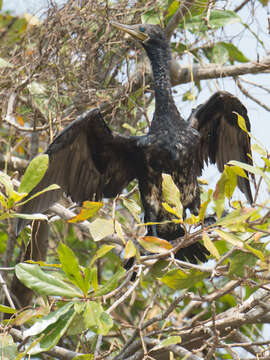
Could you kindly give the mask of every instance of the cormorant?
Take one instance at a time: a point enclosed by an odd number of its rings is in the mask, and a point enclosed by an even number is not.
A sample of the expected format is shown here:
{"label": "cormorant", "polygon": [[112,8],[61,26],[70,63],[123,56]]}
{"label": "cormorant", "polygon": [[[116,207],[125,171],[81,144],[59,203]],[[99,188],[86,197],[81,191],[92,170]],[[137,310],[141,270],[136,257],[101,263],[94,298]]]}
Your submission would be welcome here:
{"label": "cormorant", "polygon": [[[137,178],[146,222],[161,222],[172,219],[172,215],[162,207],[162,173],[169,173],[180,191],[183,208],[197,214],[200,207],[200,192],[197,179],[201,174],[204,162],[216,163],[219,170],[223,171],[225,164],[232,159],[252,164],[249,136],[238,125],[236,112],[244,117],[247,129],[250,130],[250,124],[246,109],[237,98],[226,92],[217,92],[205,103],[193,111],[188,121],[183,119],[177,109],[171,92],[170,71],[171,51],[165,34],[159,26],[147,24],[133,25],[129,26],[113,22],[113,26],[126,32],[141,42],[151,62],[154,81],[155,103],[155,112],[148,133],[142,136],[125,136],[112,133],[104,121],[98,108],[87,111],[63,130],[49,146],[46,152],[49,156],[50,163],[44,178],[30,194],[37,192],[53,183],[60,185],[61,189],[47,192],[22,206],[22,212],[27,213],[44,212],[57,200],[63,192],[71,196],[72,200],[79,203],[85,200],[100,200],[104,197],[111,198],[120,193],[132,179]],[[172,222],[164,224],[147,226],[147,234],[170,240],[183,236],[184,230],[177,224]],[[177,258],[186,259],[192,262],[205,261],[208,251],[200,242],[179,250]],[[252,204],[252,197],[249,180],[239,177],[238,186],[248,200]],[[18,232],[26,225],[27,221],[20,218],[17,228]]]}

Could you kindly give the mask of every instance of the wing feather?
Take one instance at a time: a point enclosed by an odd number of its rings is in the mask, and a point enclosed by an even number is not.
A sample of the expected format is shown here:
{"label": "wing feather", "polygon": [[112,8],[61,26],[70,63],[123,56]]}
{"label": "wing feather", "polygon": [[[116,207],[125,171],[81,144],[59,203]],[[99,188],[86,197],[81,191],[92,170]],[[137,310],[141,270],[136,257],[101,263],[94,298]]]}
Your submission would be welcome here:
{"label": "wing feather", "polygon": [[[103,196],[110,197],[116,196],[136,175],[136,138],[114,135],[107,126],[102,117],[99,109],[93,109],[83,114],[60,133],[49,146],[46,152],[49,156],[49,166],[45,175],[41,182],[31,191],[30,196],[43,189],[49,185],[55,183],[59,185],[61,189],[47,192],[23,205],[19,212],[26,213],[31,213],[44,212],[54,203],[59,200],[60,196],[64,192],[71,197],[73,201],[80,203],[86,200],[100,200]],[[17,225],[18,234],[28,221],[19,218]]]}
{"label": "wing feather", "polygon": [[[194,110],[189,119],[189,124],[200,132],[200,141],[197,154],[200,167],[198,171],[201,172],[204,164],[209,162],[217,165],[220,172],[224,171],[224,165],[231,160],[237,160],[252,165],[250,141],[250,137],[238,125],[236,112],[245,119],[247,130],[250,131],[250,122],[248,117],[247,110],[238,98],[227,92],[220,91],[211,96],[208,101]],[[249,180],[244,178],[238,177],[238,185],[240,189],[245,195],[248,201],[252,204],[252,195]]]}

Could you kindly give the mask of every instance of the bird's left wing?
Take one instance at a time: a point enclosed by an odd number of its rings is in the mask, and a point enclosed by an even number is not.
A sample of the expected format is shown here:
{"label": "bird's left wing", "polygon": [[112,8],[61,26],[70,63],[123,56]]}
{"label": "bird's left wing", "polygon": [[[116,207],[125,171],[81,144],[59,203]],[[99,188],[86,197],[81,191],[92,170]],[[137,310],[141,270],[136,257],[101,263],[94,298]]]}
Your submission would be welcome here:
{"label": "bird's left wing", "polygon": [[[86,200],[100,200],[104,197],[115,197],[136,175],[136,150],[137,142],[136,137],[126,137],[112,133],[104,121],[99,109],[92,109],[81,115],[61,132],[49,146],[46,152],[49,156],[49,166],[42,180],[31,192],[28,196],[29,197],[50,185],[56,183],[62,188],[46,192],[28,202],[21,207],[20,212],[32,214],[37,212],[41,213],[45,211],[58,200],[63,192],[70,196],[73,201],[80,203]],[[30,221],[19,219],[17,223],[17,234]]]}
{"label": "bird's left wing", "polygon": [[[250,122],[247,114],[247,110],[238,98],[227,92],[220,91],[211,96],[209,100],[195,109],[189,118],[189,122],[192,127],[199,131],[200,139],[197,156],[200,164],[199,172],[203,169],[204,162],[208,164],[208,160],[209,162],[217,165],[218,169],[222,172],[225,164],[231,160],[237,160],[252,165],[250,141],[249,135],[239,127],[237,119],[237,114],[241,115],[245,120],[247,130],[250,131]],[[252,204],[252,195],[249,180],[238,176],[238,185],[240,189],[245,195],[248,201]]]}

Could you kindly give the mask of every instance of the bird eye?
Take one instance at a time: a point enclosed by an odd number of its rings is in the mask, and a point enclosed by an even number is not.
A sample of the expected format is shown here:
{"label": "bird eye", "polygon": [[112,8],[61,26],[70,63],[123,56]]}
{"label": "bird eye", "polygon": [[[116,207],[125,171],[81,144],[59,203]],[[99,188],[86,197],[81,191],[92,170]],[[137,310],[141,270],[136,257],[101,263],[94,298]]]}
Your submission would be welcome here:
{"label": "bird eye", "polygon": [[141,32],[145,32],[145,27],[141,26],[139,28],[140,33]]}

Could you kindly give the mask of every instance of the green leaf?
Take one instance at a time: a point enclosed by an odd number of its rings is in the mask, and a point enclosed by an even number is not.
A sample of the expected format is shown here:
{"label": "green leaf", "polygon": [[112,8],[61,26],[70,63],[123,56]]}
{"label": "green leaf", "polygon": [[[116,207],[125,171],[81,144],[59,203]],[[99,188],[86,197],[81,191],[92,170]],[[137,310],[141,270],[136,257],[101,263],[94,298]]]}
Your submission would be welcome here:
{"label": "green leaf", "polygon": [[[19,312],[13,322],[13,325],[18,326],[20,326],[27,322],[32,321],[34,317],[44,315],[44,312],[41,311],[39,314],[38,310],[32,309],[26,309],[26,310]],[[44,311],[46,311],[45,309],[44,307]]]}
{"label": "green leaf", "polygon": [[81,334],[86,330],[88,330],[84,320],[84,312],[86,309],[86,303],[75,303],[74,305],[74,309],[76,314],[73,319],[67,331],[66,335],[68,336]]}
{"label": "green leaf", "polygon": [[104,256],[116,246],[112,245],[105,245],[107,244],[103,245],[97,250],[90,263],[90,268],[93,265],[96,260]]}
{"label": "green leaf", "polygon": [[183,209],[180,199],[180,192],[178,188],[173,181],[171,175],[162,173],[162,187],[163,197],[166,203],[175,207],[175,209],[174,209],[177,214],[178,218],[182,219]]}
{"label": "green leaf", "polygon": [[210,275],[206,273],[198,271],[199,270],[193,270],[187,271],[185,272],[179,269],[175,269],[170,271],[160,279],[163,283],[172,288],[176,290],[184,289],[186,288],[190,288],[196,285],[196,284],[204,279]]}
{"label": "green leaf", "polygon": [[45,273],[38,265],[34,265],[25,263],[22,263],[15,266],[15,273],[18,278],[24,285],[42,295],[46,295],[66,297],[70,298],[77,297],[82,297],[82,293],[68,284],[50,274]]}
{"label": "green leaf", "polygon": [[[76,314],[74,310],[73,306],[69,310],[54,323],[47,327],[45,331],[44,330],[44,335],[38,344],[33,347],[29,352],[28,350],[28,354],[36,354],[41,352],[50,350],[53,347],[57,344],[60,339],[65,333],[72,322]],[[70,304],[73,305],[72,303]]]}
{"label": "green leaf", "polygon": [[10,197],[12,196],[13,192],[14,191],[12,182],[9,176],[5,173],[1,171],[0,172],[0,183],[4,185],[6,194]]}
{"label": "green leaf", "polygon": [[62,268],[65,273],[70,280],[82,290],[85,296],[86,296],[89,290],[90,286],[90,282],[84,280],[88,280],[83,277],[76,257],[72,250],[69,247],[62,243],[60,243],[58,247],[58,252],[60,261],[62,265]]}
{"label": "green leaf", "polygon": [[221,42],[217,44],[219,44],[223,46],[227,50],[229,57],[230,61],[233,62],[235,61],[243,63],[245,62],[249,62],[249,59],[234,45],[230,43]]}
{"label": "green leaf", "polygon": [[99,286],[98,285],[98,279],[97,266],[91,266],[90,273],[90,282],[95,292],[97,291]]}
{"label": "green leaf", "polygon": [[99,329],[98,333],[103,335],[107,335],[109,331],[113,326],[113,321],[110,315],[105,312],[102,312],[99,321]]}
{"label": "green leaf", "polygon": [[104,285],[100,286],[99,287],[95,294],[97,296],[102,296],[110,292],[115,289],[118,285],[118,283],[119,279],[123,277],[123,274],[126,272],[121,266],[117,271]]}
{"label": "green leaf", "polygon": [[229,276],[232,277],[237,276],[242,277],[246,274],[245,273],[249,268],[253,268],[258,260],[257,257],[250,253],[245,253],[239,250],[237,250],[231,255],[230,260],[230,265]]}
{"label": "green leaf", "polygon": [[105,313],[100,303],[98,303],[93,301],[89,301],[86,306],[86,310],[84,313],[84,319],[87,326],[87,327],[91,329],[98,334],[104,335],[108,335],[107,334],[113,325],[113,322],[109,314]]}
{"label": "green leaf", "polygon": [[156,25],[160,25],[161,19],[161,18],[160,14],[156,13],[152,8],[151,10],[147,11],[143,14],[141,15],[141,19],[142,23],[144,23]]}
{"label": "green leaf", "polygon": [[91,235],[92,235],[94,241],[99,241],[105,237],[108,236],[112,235],[114,232],[114,226],[112,218],[111,220],[110,220],[98,218],[91,222],[89,226]]}
{"label": "green leaf", "polygon": [[73,307],[73,303],[69,302],[57,310],[52,312],[48,315],[43,317],[44,318],[39,319],[35,322],[33,326],[26,330],[25,330],[24,334],[26,337],[30,336],[34,336],[40,334],[51,325],[54,324],[64,315]]}
{"label": "green leaf", "polygon": [[217,221],[215,225],[220,226],[224,226],[228,228],[232,231],[238,231],[242,230],[245,231],[245,227],[243,229],[244,222],[249,218],[257,214],[257,210],[253,208],[240,208],[230,212],[229,214],[224,217],[223,217]]}
{"label": "green leaf", "polygon": [[12,314],[16,313],[18,311],[15,309],[4,305],[0,305],[0,312]]}
{"label": "green leaf", "polygon": [[202,239],[204,244],[204,245],[211,254],[212,255],[217,259],[221,258],[220,257],[219,253],[213,242],[205,231],[204,230]]}
{"label": "green leaf", "polygon": [[72,360],[94,360],[94,355],[92,354],[85,354],[83,355],[79,355],[74,357]]}
{"label": "green leaf", "polygon": [[253,247],[246,243],[244,243],[244,247],[248,250],[254,255],[258,258],[263,262],[265,262],[265,257],[262,251]]}
{"label": "green leaf", "polygon": [[[210,15],[209,22],[208,26],[209,25],[211,30],[217,29],[221,27],[241,21],[241,18],[235,12],[228,10],[212,10]],[[205,21],[201,15],[197,15],[190,18],[186,17],[185,22],[183,22],[179,25],[182,29],[185,25],[188,30],[189,30],[193,32],[197,32],[201,33],[208,31],[209,29]]]}
{"label": "green leaf", "polygon": [[213,47],[212,52],[212,60],[211,62],[224,65],[229,59],[229,53],[226,47],[221,43],[218,43]]}
{"label": "green leaf", "polygon": [[52,184],[50,185],[44,189],[36,193],[25,200],[20,202],[16,205],[20,206],[28,202],[44,193],[48,191],[57,190],[61,188],[56,184]]}
{"label": "green leaf", "polygon": [[174,0],[174,2],[173,0],[168,8],[167,13],[167,17],[171,17],[177,10],[179,7],[179,0]]}
{"label": "green leaf", "polygon": [[49,156],[46,154],[41,154],[36,157],[31,161],[26,170],[18,190],[21,193],[28,193],[41,181],[47,170],[49,163]]}
{"label": "green leaf", "polygon": [[235,246],[237,246],[241,248],[243,248],[243,241],[237,236],[231,233],[222,231],[222,230],[215,229],[215,231],[221,238]]}
{"label": "green leaf", "polygon": [[75,223],[83,221],[92,217],[96,214],[103,205],[103,203],[101,202],[84,201],[83,203],[83,207],[81,209],[80,213],[68,220],[68,222],[73,223]]}
{"label": "green leaf", "polygon": [[1,360],[9,360],[16,359],[16,357],[18,353],[17,349],[17,345],[14,342],[12,336],[4,332],[5,333],[0,334],[0,348]]}
{"label": "green leaf", "polygon": [[138,241],[143,248],[152,253],[157,253],[161,254],[169,252],[167,251],[173,248],[173,246],[166,240],[152,236],[143,236],[139,237]]}
{"label": "green leaf", "polygon": [[160,342],[161,343],[157,345],[152,348],[151,351],[154,351],[162,348],[181,343],[181,337],[179,336],[170,336],[168,337]]}

